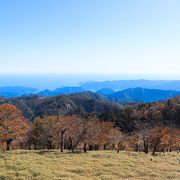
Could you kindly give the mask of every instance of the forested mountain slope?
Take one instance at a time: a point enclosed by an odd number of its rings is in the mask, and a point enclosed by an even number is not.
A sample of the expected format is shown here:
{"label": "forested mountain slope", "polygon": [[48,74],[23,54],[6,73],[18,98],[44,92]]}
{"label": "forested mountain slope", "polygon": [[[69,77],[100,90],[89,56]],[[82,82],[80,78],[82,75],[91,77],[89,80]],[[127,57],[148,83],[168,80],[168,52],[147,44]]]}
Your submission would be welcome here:
{"label": "forested mountain slope", "polygon": [[121,108],[123,106],[110,103],[106,98],[98,94],[90,92],[85,92],[81,93],[77,93],[68,95],[63,95],[51,97],[31,96],[14,98],[5,100],[2,102],[10,103],[16,105],[23,113],[26,118],[31,119],[32,119],[37,116],[50,115],[62,115],[73,114],[77,114],[88,115],[86,114],[96,115],[100,114],[104,112],[113,110]]}
{"label": "forested mountain slope", "polygon": [[106,95],[111,101],[118,103],[131,103],[144,102],[144,103],[160,101],[166,100],[170,98],[176,97],[176,96],[180,95],[180,91],[162,90],[157,89],[153,89],[135,88],[131,88],[133,89],[128,89],[121,91],[116,92],[112,94]]}
{"label": "forested mountain slope", "polygon": [[108,111],[100,115],[100,119],[113,122],[125,132],[131,132],[145,127],[141,127],[145,125],[149,127],[156,125],[161,124],[163,124],[169,126],[176,127],[180,128],[180,97],[176,97],[178,98],[173,98],[165,101],[153,103],[144,103],[136,104],[132,106],[130,106],[124,109]]}
{"label": "forested mountain slope", "polygon": [[180,97],[174,98],[164,101],[152,103],[142,103],[125,105],[115,104],[111,103],[108,99],[103,96],[96,93],[88,92],[81,93],[77,93],[68,95],[63,95],[51,97],[31,96],[22,97],[7,99],[1,98],[0,103],[8,103],[16,105],[22,112],[24,116],[30,120],[38,116],[63,115],[70,115],[75,114],[85,116],[93,116],[98,117],[102,120],[114,122],[122,131],[127,132],[131,132],[137,129],[143,128],[140,126],[146,124],[149,126],[160,124],[164,124],[170,126],[180,127]]}

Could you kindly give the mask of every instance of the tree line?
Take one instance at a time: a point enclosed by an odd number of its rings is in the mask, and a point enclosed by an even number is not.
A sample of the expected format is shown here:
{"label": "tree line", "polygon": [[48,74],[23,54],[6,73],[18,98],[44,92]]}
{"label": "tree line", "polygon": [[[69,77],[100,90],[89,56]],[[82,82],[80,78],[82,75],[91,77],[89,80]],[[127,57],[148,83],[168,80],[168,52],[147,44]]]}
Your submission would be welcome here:
{"label": "tree line", "polygon": [[102,120],[96,117],[81,117],[76,115],[66,116],[49,116],[37,117],[31,122],[24,118],[20,110],[18,110],[16,106],[9,104],[2,104],[0,107],[0,143],[1,149],[9,150],[16,149],[36,149],[34,150],[43,149],[60,149],[60,151],[69,150],[73,152],[76,150],[82,150],[86,153],[88,150],[111,149],[115,150],[118,152],[122,150],[143,151],[146,153],[152,152],[153,155],[158,151],[164,152],[168,150],[171,151],[179,149],[180,145],[180,132],[179,128],[169,127],[159,124],[155,126],[144,122],[137,125],[142,127],[140,127],[131,132],[122,131],[114,122]]}

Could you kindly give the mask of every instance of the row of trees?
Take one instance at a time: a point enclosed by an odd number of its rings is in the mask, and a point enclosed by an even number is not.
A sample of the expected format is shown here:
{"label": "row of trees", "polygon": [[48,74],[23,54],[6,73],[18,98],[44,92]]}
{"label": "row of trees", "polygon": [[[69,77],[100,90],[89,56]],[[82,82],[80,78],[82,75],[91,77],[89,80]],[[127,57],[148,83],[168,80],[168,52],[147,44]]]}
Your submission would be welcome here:
{"label": "row of trees", "polygon": [[9,104],[2,104],[0,107],[0,141],[1,147],[8,150],[15,149],[60,149],[62,153],[66,149],[70,149],[73,153],[76,149],[80,149],[85,151],[89,150],[108,149],[116,149],[118,153],[121,150],[128,150],[143,151],[147,154],[150,150],[154,155],[156,151],[174,150],[180,148],[180,130],[178,129],[161,126],[152,126],[142,123],[140,129],[129,133],[122,133],[112,122],[106,121],[102,121],[96,118],[88,117],[90,118],[84,118],[77,116],[50,116],[39,118],[35,118],[32,123],[28,121],[23,117],[21,112],[14,106]]}
{"label": "row of trees", "polygon": [[121,136],[121,133],[118,128],[114,127],[113,123],[109,122],[105,122],[92,118],[85,119],[77,116],[67,116],[63,117],[55,116],[51,116],[47,117],[41,118],[36,118],[31,131],[31,135],[29,140],[29,144],[34,146],[35,149],[48,148],[46,149],[60,148],[62,153],[64,149],[71,149],[74,153],[75,148],[84,149],[84,152],[86,152],[88,147],[89,151],[95,149],[97,150],[101,148],[105,149],[109,146],[118,142],[118,140]]}
{"label": "row of trees", "polygon": [[173,150],[179,150],[180,146],[180,129],[176,128],[171,128],[161,125],[150,128],[149,127],[145,127],[138,131],[128,134],[125,136],[126,146],[127,146],[129,150],[142,151],[147,154],[148,154],[150,150],[154,156],[157,151],[159,152],[163,152],[167,151],[171,152]]}

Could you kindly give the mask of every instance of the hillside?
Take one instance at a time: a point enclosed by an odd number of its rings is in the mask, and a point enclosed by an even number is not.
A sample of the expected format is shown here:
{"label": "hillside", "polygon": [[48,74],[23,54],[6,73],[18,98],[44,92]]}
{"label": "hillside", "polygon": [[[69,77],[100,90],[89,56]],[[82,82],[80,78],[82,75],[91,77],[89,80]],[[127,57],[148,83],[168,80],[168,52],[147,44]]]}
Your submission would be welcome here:
{"label": "hillside", "polygon": [[122,131],[127,132],[131,132],[135,130],[141,129],[145,124],[149,127],[160,124],[163,124],[168,126],[172,126],[180,128],[180,97],[176,97],[178,98],[173,98],[165,101],[152,103],[141,103],[130,106],[124,109],[115,110],[106,112],[101,115],[100,118],[105,120],[106,121],[110,121],[115,122],[116,125],[121,128]]}
{"label": "hillside", "polygon": [[24,97],[20,97],[7,100],[4,101],[15,105],[21,110],[26,118],[31,119],[34,117],[38,116],[49,115],[57,115],[78,114],[82,114],[86,115],[89,114],[93,115],[93,114],[97,115],[107,111],[109,111],[123,107],[124,106],[111,104],[104,96],[95,93],[89,92],[84,92],[82,93],[78,93],[67,95],[63,95],[51,97],[31,96]]}
{"label": "hillside", "polygon": [[[102,120],[115,122],[116,125],[121,128],[122,131],[127,132],[131,132],[135,130],[140,128],[142,124],[147,123],[151,126],[151,125],[164,124],[169,126],[174,125],[172,126],[180,127],[180,119],[179,121],[180,113],[180,97],[174,98],[168,100],[157,102],[151,103],[125,104],[114,104],[108,99],[103,95],[91,92],[83,92],[81,93],[77,93],[66,95],[55,96],[51,97],[33,96],[27,96],[8,99],[1,98],[0,103],[10,103],[16,105],[22,112],[25,117],[31,120],[35,117],[39,116],[60,115],[68,115],[75,114],[85,116],[89,115],[93,116],[97,116]],[[147,93],[151,92],[152,93],[157,95],[153,97],[167,97],[172,94],[171,91],[162,91],[167,93],[161,94],[161,90],[145,90],[137,87],[135,94],[133,90],[122,91],[121,97],[118,92],[111,95],[117,95],[122,99],[126,96],[127,100],[129,96],[134,97],[138,95],[140,99],[145,97],[139,92],[143,91]],[[110,99],[112,100],[112,96]],[[115,99],[118,103],[117,99]]]}
{"label": "hillside", "polygon": [[58,88],[54,90],[51,91],[47,89],[39,92],[38,95],[43,96],[57,96],[63,94],[67,94],[78,93],[86,91],[82,88],[80,87],[61,87],[63,88]]}
{"label": "hillside", "polygon": [[109,88],[101,88],[103,89],[99,89],[97,92],[96,90],[96,93],[104,95],[109,95],[115,93],[115,91]]}
{"label": "hillside", "polygon": [[179,94],[180,96],[180,91],[161,90],[157,89],[153,89],[135,88],[130,88],[132,89],[128,89],[121,91],[116,92],[112,94],[107,95],[108,98],[112,101],[118,103],[131,103],[142,102],[146,103],[151,102],[161,101],[178,96]]}
{"label": "hillside", "polygon": [[180,127],[180,119],[179,121],[180,113],[180,97],[175,98],[164,101],[152,103],[144,103],[124,105],[111,103],[108,99],[103,96],[96,93],[90,92],[85,92],[81,93],[77,93],[73,94],[56,96],[52,97],[30,96],[21,97],[9,99],[1,99],[0,103],[10,103],[16,105],[23,113],[25,117],[31,120],[35,117],[39,116],[58,115],[64,115],[77,114],[85,116],[88,115],[94,116],[98,116],[106,121],[110,121],[115,122],[117,126],[121,128],[125,132],[130,132],[140,127],[140,124],[146,122],[150,124],[155,124],[162,123],[168,125],[174,125]]}

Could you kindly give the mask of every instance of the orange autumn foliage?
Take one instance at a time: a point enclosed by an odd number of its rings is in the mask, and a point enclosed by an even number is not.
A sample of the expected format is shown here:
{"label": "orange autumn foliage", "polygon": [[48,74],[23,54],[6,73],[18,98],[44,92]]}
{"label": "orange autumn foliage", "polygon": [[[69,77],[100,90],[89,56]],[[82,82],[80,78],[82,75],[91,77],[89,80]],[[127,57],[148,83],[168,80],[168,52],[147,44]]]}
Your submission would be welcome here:
{"label": "orange autumn foliage", "polygon": [[21,142],[23,138],[25,138],[27,132],[30,126],[29,122],[24,118],[22,114],[16,107],[16,106],[9,104],[3,104],[1,105],[0,106],[0,142],[3,143],[5,142],[7,146],[8,151],[9,150],[13,147],[11,147],[13,141],[16,140],[16,141],[21,140]]}

